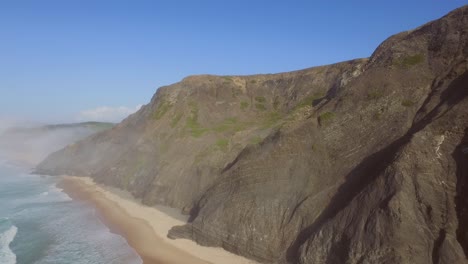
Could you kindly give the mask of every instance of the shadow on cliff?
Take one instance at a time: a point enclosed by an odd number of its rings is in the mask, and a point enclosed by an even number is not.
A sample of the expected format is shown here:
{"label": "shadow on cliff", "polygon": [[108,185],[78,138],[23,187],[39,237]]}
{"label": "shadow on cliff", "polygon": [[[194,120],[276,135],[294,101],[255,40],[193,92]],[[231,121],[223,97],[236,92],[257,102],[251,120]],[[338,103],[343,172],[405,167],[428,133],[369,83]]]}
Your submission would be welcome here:
{"label": "shadow on cliff", "polygon": [[[333,218],[351,203],[356,196],[377,179],[395,158],[401,148],[409,142],[414,134],[423,129],[429,124],[446,114],[451,109],[466,97],[468,96],[468,89],[465,88],[468,81],[468,72],[466,72],[451,82],[448,86],[440,95],[440,101],[426,116],[419,121],[413,124],[406,134],[394,141],[386,147],[379,151],[367,157],[348,174],[345,178],[345,182],[340,186],[328,205],[313,223],[300,231],[297,237],[289,247],[286,252],[286,260],[290,263],[299,263],[300,253],[300,249],[309,239],[313,238],[320,229],[328,220]],[[340,248],[339,252],[334,252],[333,254],[339,254],[336,259],[345,260],[348,258],[348,248]],[[419,110],[425,109],[426,105],[433,99],[430,95]],[[437,90],[442,83],[436,83],[433,90]],[[350,245],[345,241],[336,242],[343,245]],[[383,197],[382,202],[390,200],[387,197]],[[328,260],[328,264],[337,263],[332,260]],[[393,194],[387,195],[392,196]]]}
{"label": "shadow on cliff", "polygon": [[455,202],[456,202],[456,211],[458,219],[458,225],[456,233],[458,241],[462,247],[466,256],[468,256],[468,128],[466,128],[464,136],[461,142],[457,147],[453,153],[452,156],[456,162],[457,166],[457,181],[456,190],[457,194]]}

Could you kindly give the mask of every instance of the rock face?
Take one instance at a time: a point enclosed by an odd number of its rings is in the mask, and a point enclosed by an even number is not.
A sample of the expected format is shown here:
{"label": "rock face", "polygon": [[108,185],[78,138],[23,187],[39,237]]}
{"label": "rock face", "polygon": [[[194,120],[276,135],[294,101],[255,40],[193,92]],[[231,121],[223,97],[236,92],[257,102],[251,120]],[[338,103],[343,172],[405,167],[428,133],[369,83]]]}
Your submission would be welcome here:
{"label": "rock face", "polygon": [[163,204],[179,208],[191,216],[188,225],[173,228],[168,235],[173,238],[190,238],[203,245],[222,247],[232,252],[266,263],[467,263],[468,241],[468,7],[465,6],[419,28],[392,36],[381,44],[369,59],[361,59],[288,73],[250,76],[192,76],[174,85],[160,88],[149,104],[114,128],[86,139],[49,156],[37,169],[40,173],[88,175],[100,182],[128,190],[148,205]]}

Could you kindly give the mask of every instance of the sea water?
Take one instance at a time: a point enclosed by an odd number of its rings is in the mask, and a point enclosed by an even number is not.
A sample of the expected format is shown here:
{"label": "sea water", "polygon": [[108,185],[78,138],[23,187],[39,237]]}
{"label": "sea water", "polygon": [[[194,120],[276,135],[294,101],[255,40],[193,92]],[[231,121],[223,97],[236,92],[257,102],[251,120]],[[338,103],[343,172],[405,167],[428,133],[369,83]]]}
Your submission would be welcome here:
{"label": "sea water", "polygon": [[0,264],[85,264],[125,264],[142,263],[140,258],[121,236],[114,234],[101,222],[98,214],[89,204],[71,199],[56,186],[57,178],[29,174],[26,169],[0,161]]}

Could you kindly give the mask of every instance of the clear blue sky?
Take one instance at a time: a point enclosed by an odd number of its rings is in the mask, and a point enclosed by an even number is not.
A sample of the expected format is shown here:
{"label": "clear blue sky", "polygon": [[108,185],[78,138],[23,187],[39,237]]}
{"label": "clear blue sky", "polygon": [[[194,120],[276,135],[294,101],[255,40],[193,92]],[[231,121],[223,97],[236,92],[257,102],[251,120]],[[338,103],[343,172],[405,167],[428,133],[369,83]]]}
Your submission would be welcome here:
{"label": "clear blue sky", "polygon": [[173,83],[188,75],[205,73],[216,74],[242,74],[282,72],[362,57],[369,57],[377,45],[391,35],[441,17],[453,9],[468,3],[468,0],[319,1],[307,0],[300,1],[248,0],[172,0],[162,1],[129,0],[125,1],[111,0],[0,0],[0,116],[6,116],[52,122],[73,121],[80,111],[106,106],[112,107],[123,106],[132,107],[149,102],[157,87]]}

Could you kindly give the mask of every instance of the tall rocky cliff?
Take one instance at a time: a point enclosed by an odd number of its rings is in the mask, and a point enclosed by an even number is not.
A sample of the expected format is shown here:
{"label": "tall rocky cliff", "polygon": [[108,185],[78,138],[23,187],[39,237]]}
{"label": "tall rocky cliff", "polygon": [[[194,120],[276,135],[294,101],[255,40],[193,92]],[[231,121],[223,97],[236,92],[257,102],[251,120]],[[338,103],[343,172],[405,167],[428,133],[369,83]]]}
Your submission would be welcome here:
{"label": "tall rocky cliff", "polygon": [[84,175],[93,177],[96,181],[128,190],[148,205],[161,204],[179,208],[191,217],[188,224],[171,229],[170,238],[190,238],[203,245],[220,246],[232,252],[266,263],[467,263],[468,241],[468,5],[450,13],[444,17],[413,30],[395,35],[384,41],[368,59],[361,59],[288,73],[248,76],[191,76],[173,85],[160,88],[149,104],[112,129],[95,135],[51,155],[37,169],[39,173]]}

